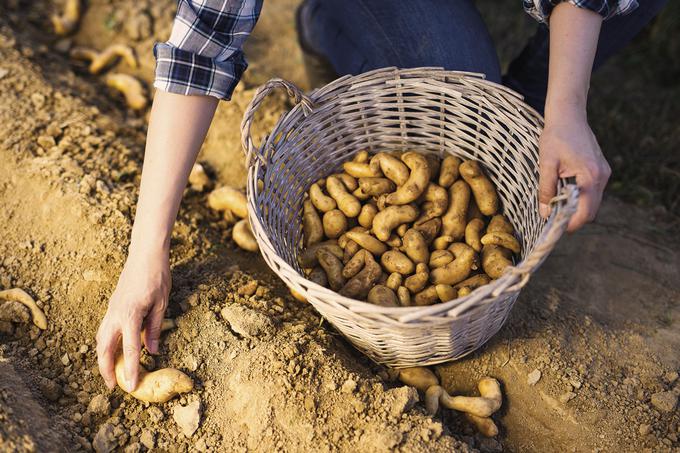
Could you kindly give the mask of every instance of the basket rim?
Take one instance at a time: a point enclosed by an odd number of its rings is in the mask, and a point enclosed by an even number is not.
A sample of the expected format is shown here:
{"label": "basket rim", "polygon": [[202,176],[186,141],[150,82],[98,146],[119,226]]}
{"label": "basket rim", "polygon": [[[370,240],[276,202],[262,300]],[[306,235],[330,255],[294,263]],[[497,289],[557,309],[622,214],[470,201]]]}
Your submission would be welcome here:
{"label": "basket rim", "polygon": [[[473,313],[474,309],[495,301],[502,293],[519,291],[528,281],[532,272],[544,259],[562,234],[578,200],[578,188],[564,179],[559,179],[558,194],[551,202],[553,209],[549,218],[544,221],[540,234],[535,243],[539,244],[550,235],[555,236],[548,241],[547,251],[532,261],[528,261],[531,251],[500,277],[460,298],[427,306],[386,307],[347,297],[309,280],[278,254],[267,236],[258,216],[259,211],[256,201],[259,190],[257,186],[257,175],[266,161],[260,153],[270,142],[272,135],[267,136],[259,149],[255,148],[249,135],[249,123],[258,104],[258,96],[261,91],[266,93],[268,84],[264,84],[260,89],[246,111],[242,128],[244,133],[248,135],[243,137],[244,150],[248,156],[253,152],[258,158],[249,160],[247,183],[248,208],[251,225],[261,249],[278,258],[278,264],[286,270],[271,269],[281,278],[281,273],[294,274],[309,288],[358,315],[371,313],[389,315],[397,323],[413,326],[420,323],[433,324],[433,316],[445,323]],[[543,122],[542,116],[534,109],[523,101],[523,97],[509,88],[497,83],[486,80],[483,74],[461,71],[452,71],[437,67],[427,67],[403,69],[390,67],[377,69],[357,75],[345,75],[311,92],[308,97],[300,92],[294,93],[297,103],[294,107],[280,116],[273,130],[277,130],[280,124],[294,116],[302,114],[306,117],[314,108],[324,104],[315,105],[340,86],[345,86],[351,81],[349,90],[360,88],[378,76],[393,74],[395,81],[402,76],[417,75],[423,72],[441,74],[441,77],[419,77],[419,81],[433,81],[447,83],[445,78],[452,77],[459,81],[484,85],[536,120],[538,129],[542,128]],[[290,86],[298,90],[293,84],[275,78],[268,83],[283,83],[291,95]],[[303,296],[308,293],[303,286]],[[414,79],[399,79],[406,81]]]}

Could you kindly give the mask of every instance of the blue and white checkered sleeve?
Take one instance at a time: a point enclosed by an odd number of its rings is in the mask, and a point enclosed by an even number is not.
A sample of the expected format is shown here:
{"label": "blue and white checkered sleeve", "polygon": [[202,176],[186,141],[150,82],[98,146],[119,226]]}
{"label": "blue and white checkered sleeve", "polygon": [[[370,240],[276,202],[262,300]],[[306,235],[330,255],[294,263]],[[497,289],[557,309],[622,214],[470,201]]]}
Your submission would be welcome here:
{"label": "blue and white checkered sleeve", "polygon": [[[591,10],[601,15],[605,20],[620,14],[626,14],[632,11],[638,7],[638,0],[565,0],[570,3],[578,7]],[[553,8],[564,0],[523,0],[523,5],[526,12],[540,22],[547,23]]]}
{"label": "blue and white checkered sleeve", "polygon": [[164,91],[186,95],[206,95],[228,100],[246,68],[247,63],[242,51],[242,46],[256,24],[262,5],[262,0],[179,0],[177,12],[169,41],[155,44],[154,49],[156,64],[154,87]]}

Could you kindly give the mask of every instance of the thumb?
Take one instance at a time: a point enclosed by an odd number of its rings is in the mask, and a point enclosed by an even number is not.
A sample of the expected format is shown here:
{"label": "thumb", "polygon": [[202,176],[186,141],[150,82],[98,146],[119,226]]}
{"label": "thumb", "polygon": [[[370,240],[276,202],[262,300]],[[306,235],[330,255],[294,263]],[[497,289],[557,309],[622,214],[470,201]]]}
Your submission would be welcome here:
{"label": "thumb", "polygon": [[550,214],[550,200],[555,196],[557,188],[558,172],[558,162],[551,159],[549,160],[540,160],[539,177],[539,188],[538,192],[539,206],[539,212],[542,218],[547,218]]}
{"label": "thumb", "polygon": [[164,315],[163,303],[157,302],[146,317],[146,324],[144,332],[144,343],[148,351],[152,354],[157,354],[158,352],[159,339],[161,331],[161,327]]}

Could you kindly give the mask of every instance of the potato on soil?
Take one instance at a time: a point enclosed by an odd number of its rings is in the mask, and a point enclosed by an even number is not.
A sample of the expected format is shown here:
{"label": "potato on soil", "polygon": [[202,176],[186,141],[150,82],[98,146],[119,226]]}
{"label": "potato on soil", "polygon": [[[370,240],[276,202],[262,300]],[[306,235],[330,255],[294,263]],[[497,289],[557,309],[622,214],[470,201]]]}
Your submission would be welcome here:
{"label": "potato on soil", "polygon": [[431,386],[439,385],[439,380],[435,374],[428,368],[424,367],[413,367],[409,368],[405,368],[398,370],[399,372],[398,377],[401,382],[412,387],[414,387],[418,390],[424,392]]}
{"label": "potato on soil", "polygon": [[500,203],[494,185],[484,173],[479,163],[473,160],[469,160],[462,163],[459,168],[461,176],[469,185],[479,210],[485,215],[490,216],[497,213]]}
{"label": "potato on soil", "polygon": [[112,44],[105,48],[103,51],[99,52],[93,49],[82,47],[76,47],[71,50],[70,54],[71,58],[90,61],[89,72],[92,74],[99,74],[105,69],[113,64],[118,58],[122,58],[131,68],[138,68],[138,62],[133,48],[129,46],[121,44]]}
{"label": "potato on soil", "polygon": [[17,302],[27,307],[30,312],[33,323],[35,325],[40,329],[43,330],[47,329],[47,320],[44,312],[40,309],[35,301],[27,292],[20,288],[9,289],[0,291],[0,300],[12,301]]}
{"label": "potato on soil", "polygon": [[229,210],[241,218],[245,218],[248,216],[247,199],[245,194],[239,190],[228,186],[222,186],[212,191],[207,198],[207,203],[210,208],[219,211]]}
{"label": "potato on soil", "polygon": [[257,252],[259,248],[257,241],[252,232],[248,219],[240,219],[234,226],[232,232],[232,237],[234,241],[241,249],[252,252]]}
{"label": "potato on soil", "polygon": [[66,1],[63,13],[59,15],[54,15],[50,17],[56,34],[60,36],[64,36],[70,34],[75,31],[81,16],[81,0],[66,0]]}
{"label": "potato on soil", "polygon": [[194,190],[198,192],[202,192],[206,189],[212,187],[212,182],[209,177],[204,168],[200,163],[195,163],[193,166],[189,176],[188,181],[190,185]]}
{"label": "potato on soil", "polygon": [[427,389],[425,399],[426,409],[428,413],[435,414],[438,410],[440,404],[445,407],[480,417],[488,417],[500,409],[502,402],[502,397],[500,389],[500,385],[495,378],[486,377],[479,381],[478,387],[481,395],[480,397],[450,396],[441,386],[432,386]]}
{"label": "potato on soil", "polygon": [[[191,378],[179,370],[172,368],[166,368],[151,372],[146,371],[141,365],[136,389],[129,393],[135,398],[148,403],[163,403],[168,401],[178,395],[189,392],[193,389],[193,382]],[[122,389],[127,391],[126,379],[124,373],[124,363],[123,354],[119,353],[115,363],[115,374],[117,382]]]}
{"label": "potato on soil", "polygon": [[134,110],[140,110],[145,108],[148,101],[143,87],[140,81],[130,75],[118,73],[107,74],[105,81],[106,85],[122,93],[124,96],[128,107]]}

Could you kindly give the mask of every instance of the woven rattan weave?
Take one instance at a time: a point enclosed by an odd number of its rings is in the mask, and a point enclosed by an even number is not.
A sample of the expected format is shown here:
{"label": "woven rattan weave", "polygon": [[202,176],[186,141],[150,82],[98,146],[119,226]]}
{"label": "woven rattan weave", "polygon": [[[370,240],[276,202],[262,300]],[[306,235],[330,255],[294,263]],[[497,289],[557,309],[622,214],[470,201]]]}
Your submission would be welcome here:
{"label": "woven rattan weave", "polygon": [[[560,181],[549,220],[544,220],[537,214],[538,141],[543,119],[515,93],[476,74],[448,71],[437,68],[396,69],[386,68],[355,76],[344,76],[306,96],[293,84],[277,78],[260,87],[245,114],[242,125],[242,140],[248,168],[247,191],[251,226],[266,262],[277,275],[298,292],[358,348],[376,361],[394,367],[429,365],[459,358],[477,349],[501,328],[521,290],[558,241],[576,207],[579,190],[573,185]],[[297,256],[302,249],[301,210],[304,193],[313,182],[341,169],[341,164],[363,148],[371,151],[410,150],[441,155],[451,154],[480,161],[497,189],[507,217],[514,225],[522,246],[520,260],[500,278],[462,298],[426,307],[382,307],[347,298],[307,280],[297,262]],[[296,105],[281,118],[259,148],[254,145],[250,131],[255,112],[269,92],[277,88],[286,89]]]}

